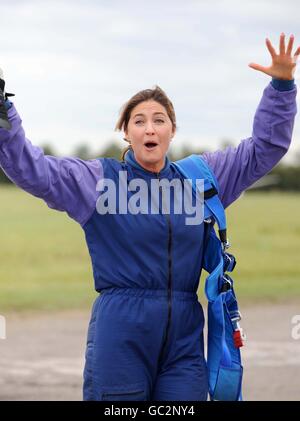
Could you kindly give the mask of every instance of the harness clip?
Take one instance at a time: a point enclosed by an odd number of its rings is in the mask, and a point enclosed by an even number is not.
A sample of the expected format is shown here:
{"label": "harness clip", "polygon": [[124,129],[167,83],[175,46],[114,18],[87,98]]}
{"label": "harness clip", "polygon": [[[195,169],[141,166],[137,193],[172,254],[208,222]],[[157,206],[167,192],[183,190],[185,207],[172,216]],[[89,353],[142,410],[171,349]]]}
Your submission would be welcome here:
{"label": "harness clip", "polygon": [[233,335],[234,344],[236,348],[240,348],[240,347],[244,346],[246,340],[246,336],[244,332],[239,323],[242,317],[240,311],[239,310],[232,312],[234,317],[231,317],[231,319],[233,326],[234,330]]}
{"label": "harness clip", "polygon": [[237,328],[235,330],[233,333],[233,338],[235,347],[238,348],[239,348],[245,345],[246,337],[245,333],[244,333],[242,328],[240,327],[239,323],[236,323]]}
{"label": "harness clip", "polygon": [[224,253],[225,251],[225,250],[229,248],[231,245],[229,241],[229,239],[225,239],[227,240],[224,242],[222,242],[222,247]]}
{"label": "harness clip", "polygon": [[227,274],[224,274],[222,278],[223,282],[222,286],[221,287],[221,291],[219,292],[226,292],[232,288],[232,284],[231,280]]}

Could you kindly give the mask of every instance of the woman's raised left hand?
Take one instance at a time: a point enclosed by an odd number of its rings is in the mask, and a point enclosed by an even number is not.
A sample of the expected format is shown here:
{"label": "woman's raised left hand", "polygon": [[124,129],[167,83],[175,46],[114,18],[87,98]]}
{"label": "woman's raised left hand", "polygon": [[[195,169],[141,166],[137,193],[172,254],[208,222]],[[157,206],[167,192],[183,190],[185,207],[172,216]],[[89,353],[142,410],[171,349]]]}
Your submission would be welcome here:
{"label": "woman's raised left hand", "polygon": [[294,74],[298,57],[300,54],[300,47],[297,48],[296,52],[292,56],[292,52],[294,40],[294,36],[291,35],[286,49],[285,44],[285,35],[283,32],[280,36],[279,49],[279,53],[278,55],[268,38],[266,38],[266,44],[272,58],[272,64],[267,67],[254,63],[249,63],[249,67],[262,72],[274,78],[284,80],[290,80],[294,79]]}

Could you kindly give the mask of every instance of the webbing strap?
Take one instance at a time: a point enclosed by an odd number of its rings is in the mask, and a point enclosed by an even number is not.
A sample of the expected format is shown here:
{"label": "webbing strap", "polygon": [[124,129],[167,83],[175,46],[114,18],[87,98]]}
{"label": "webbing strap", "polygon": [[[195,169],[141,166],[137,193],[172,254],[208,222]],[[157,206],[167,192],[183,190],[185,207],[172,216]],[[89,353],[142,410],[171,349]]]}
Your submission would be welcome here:
{"label": "webbing strap", "polygon": [[172,163],[184,177],[191,180],[193,191],[196,192],[197,186],[196,180],[204,179],[204,197],[205,201],[204,206],[204,217],[205,219],[212,215],[213,215],[218,225],[220,238],[222,243],[226,242],[226,215],[222,204],[218,196],[217,183],[216,179],[206,163],[199,155],[192,155],[188,157]]}
{"label": "webbing strap", "polygon": [[209,302],[208,307],[209,316],[208,321],[208,361],[210,394],[214,400],[241,400],[241,385],[242,371],[240,351],[234,348],[233,339],[227,336],[232,334],[231,318],[239,314],[235,295],[233,290],[221,292],[220,285],[225,275],[224,272],[233,270],[235,266],[235,257],[224,252],[227,244],[226,219],[224,208],[218,196],[218,187],[216,179],[206,162],[199,156],[193,155],[188,157],[173,163],[180,173],[187,179],[191,180],[194,193],[197,194],[197,186],[196,179],[204,179],[204,219],[211,217],[217,222],[219,229],[219,234],[223,249],[215,234],[211,229],[213,224],[206,224],[205,235],[205,246],[208,246],[208,255],[213,256],[218,253],[212,264],[216,264],[206,279],[205,292]]}

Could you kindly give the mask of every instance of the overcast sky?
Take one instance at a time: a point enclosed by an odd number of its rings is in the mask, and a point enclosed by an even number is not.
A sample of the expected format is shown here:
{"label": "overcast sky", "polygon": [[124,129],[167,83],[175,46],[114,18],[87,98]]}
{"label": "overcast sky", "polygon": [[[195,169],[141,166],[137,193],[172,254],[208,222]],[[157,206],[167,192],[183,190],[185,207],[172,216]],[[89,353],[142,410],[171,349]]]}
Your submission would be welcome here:
{"label": "overcast sky", "polygon": [[[36,145],[51,144],[59,154],[71,154],[75,147],[85,141],[94,150],[100,150],[113,138],[118,139],[122,146],[126,146],[121,133],[113,132],[122,105],[139,90],[152,87],[157,84],[164,89],[174,104],[179,129],[173,144],[179,147],[183,144],[215,150],[223,139],[230,138],[237,144],[241,139],[251,136],[253,117],[264,88],[270,82],[270,77],[248,67],[248,63],[255,62],[265,65],[270,64],[270,55],[265,45],[265,37],[269,38],[277,50],[280,33],[294,34],[296,39],[295,46],[300,45],[300,6],[297,0],[274,1],[268,0],[252,0],[244,3],[239,0],[210,1],[192,0],[122,0],[51,0],[29,1],[13,0],[1,1],[1,49],[0,66],[4,70],[7,91],[17,94],[13,100],[22,118],[27,137]],[[297,115],[294,129],[293,146],[288,156],[292,157],[294,150],[300,150],[300,123]],[[296,79],[299,86],[300,72],[298,68]]]}

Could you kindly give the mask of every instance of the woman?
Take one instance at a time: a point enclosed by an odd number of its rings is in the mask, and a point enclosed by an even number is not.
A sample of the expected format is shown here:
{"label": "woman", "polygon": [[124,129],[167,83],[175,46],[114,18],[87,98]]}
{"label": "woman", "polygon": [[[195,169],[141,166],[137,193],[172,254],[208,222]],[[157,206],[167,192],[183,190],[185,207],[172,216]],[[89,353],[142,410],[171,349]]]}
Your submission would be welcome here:
{"label": "woman", "polygon": [[[138,93],[125,104],[116,128],[124,131],[125,137],[130,144],[122,162],[112,159],[96,159],[85,161],[75,158],[60,158],[44,155],[42,149],[34,146],[26,139],[20,118],[13,104],[6,101],[11,130],[0,129],[0,165],[13,182],[28,192],[45,200],[49,207],[66,212],[83,227],[92,261],[95,287],[100,294],[95,301],[89,326],[84,374],[84,400],[206,400],[208,391],[207,372],[203,346],[204,314],[196,295],[201,269],[201,257],[203,253],[203,224],[189,225],[185,223],[186,213],[162,212],[162,203],[158,203],[158,212],[122,212],[120,173],[126,174],[125,185],[139,179],[150,187],[153,180],[182,180],[181,176],[166,156],[170,143],[176,132],[176,120],[172,103],[161,89],[156,87]],[[222,204],[227,207],[249,186],[272,169],[287,151],[291,140],[294,119],[296,112],[296,89],[293,78],[300,46],[292,58],[293,39],[291,35],[287,48],[282,33],[278,55],[268,39],[266,43],[272,58],[271,66],[265,67],[250,63],[250,67],[272,76],[272,80],[265,90],[255,116],[252,136],[242,141],[237,147],[202,155],[218,180]],[[114,202],[103,187],[103,182],[109,178],[111,186],[115,194]],[[126,200],[132,198],[132,191],[128,190]]]}

